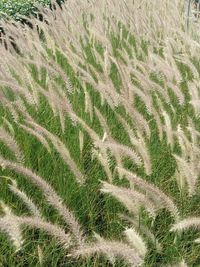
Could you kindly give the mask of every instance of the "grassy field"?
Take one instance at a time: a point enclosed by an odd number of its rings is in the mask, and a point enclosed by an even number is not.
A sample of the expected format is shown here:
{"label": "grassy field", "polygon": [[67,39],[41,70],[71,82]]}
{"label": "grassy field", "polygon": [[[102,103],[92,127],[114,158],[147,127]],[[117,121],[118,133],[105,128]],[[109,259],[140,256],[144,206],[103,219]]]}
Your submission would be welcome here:
{"label": "grassy field", "polygon": [[0,54],[0,192],[1,199],[0,236],[0,267],[33,267],[37,266],[66,267],[153,266],[200,266],[199,239],[200,212],[199,161],[200,156],[199,141],[200,133],[199,100],[200,50],[198,33],[194,34],[192,26],[189,33],[185,28],[185,22],[182,12],[182,2],[178,0],[150,1],[112,1],[68,1],[66,5],[53,11],[44,11],[48,24],[32,19],[33,29],[11,22],[1,23],[7,35],[1,37]]}

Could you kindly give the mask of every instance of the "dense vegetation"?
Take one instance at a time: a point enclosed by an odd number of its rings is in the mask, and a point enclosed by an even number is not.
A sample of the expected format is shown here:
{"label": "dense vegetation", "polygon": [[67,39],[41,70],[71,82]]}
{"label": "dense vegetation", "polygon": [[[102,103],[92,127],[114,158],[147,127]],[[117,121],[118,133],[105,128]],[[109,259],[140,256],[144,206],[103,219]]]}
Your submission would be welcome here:
{"label": "dense vegetation", "polygon": [[[36,15],[37,14],[38,6],[49,6],[51,2],[50,0],[1,0],[0,3],[0,18],[10,17],[13,18],[18,21],[24,21],[24,16]],[[56,2],[59,4],[60,4],[64,1],[62,0],[57,0]]]}
{"label": "dense vegetation", "polygon": [[46,23],[31,17],[32,29],[24,24],[1,20],[0,25],[5,31],[0,40],[0,219],[0,266],[7,267],[43,266],[58,267],[117,267],[140,266],[150,267],[169,266],[200,266],[199,242],[200,238],[199,228],[200,224],[200,162],[200,87],[200,55],[199,36],[192,24],[189,32],[185,30],[182,1],[176,0],[132,1],[104,0],[68,0],[66,4],[53,10],[43,10]]}

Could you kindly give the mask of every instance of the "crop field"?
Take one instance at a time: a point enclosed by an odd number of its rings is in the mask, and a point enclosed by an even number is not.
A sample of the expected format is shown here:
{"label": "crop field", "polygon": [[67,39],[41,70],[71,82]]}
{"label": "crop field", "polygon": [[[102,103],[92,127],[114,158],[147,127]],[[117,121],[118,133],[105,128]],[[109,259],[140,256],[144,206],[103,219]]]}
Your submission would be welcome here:
{"label": "crop field", "polygon": [[0,37],[0,267],[127,267],[132,266],[157,267],[161,266],[170,267],[200,266],[200,81],[200,32],[195,22],[187,28],[183,1],[179,0],[67,0],[61,7],[54,3],[51,8],[38,6],[40,16],[27,18],[28,25],[5,18],[0,20],[0,27],[3,31]]}

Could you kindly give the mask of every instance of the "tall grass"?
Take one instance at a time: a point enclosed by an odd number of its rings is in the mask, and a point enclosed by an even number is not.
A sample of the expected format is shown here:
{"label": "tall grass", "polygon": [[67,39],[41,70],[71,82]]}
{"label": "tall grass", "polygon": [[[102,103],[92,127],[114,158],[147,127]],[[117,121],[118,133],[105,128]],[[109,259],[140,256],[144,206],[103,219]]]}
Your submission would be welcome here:
{"label": "tall grass", "polygon": [[182,1],[177,0],[131,1],[69,0],[61,8],[55,4],[53,11],[43,8],[39,11],[43,16],[44,22],[31,17],[32,28],[10,21],[1,21],[1,26],[6,34],[1,36],[0,55],[0,144],[0,176],[1,210],[0,225],[1,233],[0,266],[180,266],[198,266],[200,261],[199,246],[199,191],[200,159],[199,143],[200,139],[199,98],[200,49],[198,32],[191,28],[189,33],[186,28]]}

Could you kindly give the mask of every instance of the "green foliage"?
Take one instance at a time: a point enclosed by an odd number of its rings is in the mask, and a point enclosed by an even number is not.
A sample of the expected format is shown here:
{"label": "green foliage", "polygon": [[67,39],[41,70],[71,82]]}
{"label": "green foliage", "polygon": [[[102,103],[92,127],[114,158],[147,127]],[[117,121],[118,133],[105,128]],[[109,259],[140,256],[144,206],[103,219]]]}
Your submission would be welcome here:
{"label": "green foliage", "polygon": [[[36,14],[38,5],[50,5],[51,1],[52,0],[1,0],[0,3],[0,18],[9,16],[10,17],[11,17],[18,21],[23,21],[23,16],[27,16],[31,14],[33,15]],[[59,0],[56,2],[60,4],[62,1],[63,0]]]}

